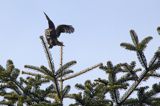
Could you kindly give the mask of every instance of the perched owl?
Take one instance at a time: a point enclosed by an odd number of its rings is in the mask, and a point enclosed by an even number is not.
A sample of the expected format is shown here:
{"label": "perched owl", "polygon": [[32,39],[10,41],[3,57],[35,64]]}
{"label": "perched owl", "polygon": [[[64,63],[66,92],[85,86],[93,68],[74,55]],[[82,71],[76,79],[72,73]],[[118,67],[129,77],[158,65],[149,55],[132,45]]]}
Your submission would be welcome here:
{"label": "perched owl", "polygon": [[44,11],[44,13],[48,22],[49,28],[45,30],[45,36],[47,40],[49,47],[49,48],[53,48],[52,47],[57,45],[58,46],[64,46],[62,42],[58,41],[58,39],[57,39],[60,35],[62,33],[73,33],[74,31],[74,27],[73,29],[72,25],[67,25],[63,24],[56,27],[56,29],[54,24],[50,19]]}

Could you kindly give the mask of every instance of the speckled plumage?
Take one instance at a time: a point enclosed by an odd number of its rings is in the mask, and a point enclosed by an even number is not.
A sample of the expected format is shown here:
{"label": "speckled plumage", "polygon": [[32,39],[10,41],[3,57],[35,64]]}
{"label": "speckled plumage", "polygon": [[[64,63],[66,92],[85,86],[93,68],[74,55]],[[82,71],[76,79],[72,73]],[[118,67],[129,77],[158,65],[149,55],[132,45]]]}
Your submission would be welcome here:
{"label": "speckled plumage", "polygon": [[58,39],[57,39],[60,35],[62,33],[73,33],[74,31],[74,27],[73,29],[72,25],[64,25],[66,24],[58,25],[55,29],[55,25],[54,24],[50,19],[44,11],[44,13],[48,22],[48,26],[49,26],[45,31],[45,36],[47,40],[49,47],[49,48],[53,48],[52,47],[57,45],[60,46],[64,46],[62,42],[58,41]]}

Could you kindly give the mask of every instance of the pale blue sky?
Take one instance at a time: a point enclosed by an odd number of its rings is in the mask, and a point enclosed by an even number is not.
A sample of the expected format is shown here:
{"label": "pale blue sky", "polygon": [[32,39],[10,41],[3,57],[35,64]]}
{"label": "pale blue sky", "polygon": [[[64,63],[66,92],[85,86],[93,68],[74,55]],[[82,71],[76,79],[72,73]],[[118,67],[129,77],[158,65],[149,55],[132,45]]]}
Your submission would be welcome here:
{"label": "pale blue sky", "polygon": [[[31,64],[37,66],[43,65],[47,65],[47,63],[39,37],[40,35],[44,34],[44,29],[48,27],[43,11],[46,12],[56,25],[63,24],[72,24],[75,28],[75,33],[70,35],[62,34],[59,40],[64,42],[65,45],[64,50],[64,63],[65,63],[71,60],[77,60],[77,64],[73,68],[77,72],[92,65],[96,64],[100,62],[106,63],[108,60],[112,60],[113,64],[121,62],[129,62],[133,60],[137,60],[135,53],[129,52],[120,47],[119,44],[122,42],[130,42],[131,40],[129,34],[129,29],[135,29],[140,38],[141,39],[146,36],[150,35],[154,38],[146,50],[146,53],[149,60],[159,45],[160,40],[160,36],[157,34],[156,29],[160,24],[160,0],[136,0],[132,1],[126,0],[65,0],[25,0],[4,0],[0,2],[0,14],[1,12],[0,21],[0,64],[5,65],[6,59],[12,59],[17,67],[24,70],[23,66],[26,64]],[[71,80],[66,82],[72,85],[82,82],[86,79],[94,79],[98,77],[105,77],[105,74],[99,70],[95,70],[92,72],[90,72],[84,75]],[[54,47],[51,51],[53,55],[56,65],[59,65],[59,47]]]}

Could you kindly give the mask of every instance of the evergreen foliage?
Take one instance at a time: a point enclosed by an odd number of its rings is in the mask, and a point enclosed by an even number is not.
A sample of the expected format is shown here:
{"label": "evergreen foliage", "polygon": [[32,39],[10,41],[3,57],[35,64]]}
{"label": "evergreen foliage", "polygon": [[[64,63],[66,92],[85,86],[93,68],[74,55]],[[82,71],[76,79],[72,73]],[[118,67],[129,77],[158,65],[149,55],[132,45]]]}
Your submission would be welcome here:
{"label": "evergreen foliage", "polygon": [[[147,45],[152,38],[151,36],[144,38],[140,43],[136,33],[134,30],[130,30],[130,34],[133,42],[133,44],[127,43],[121,43],[121,46],[128,50],[136,52],[137,57],[142,67],[140,68],[136,68],[136,62],[134,61],[133,60],[130,64],[126,63],[120,63],[116,65],[113,65],[111,61],[108,61],[107,64],[100,67],[101,70],[105,71],[108,79],[103,79],[99,78],[95,80],[93,84],[92,85],[90,81],[86,81],[84,85],[78,84],[77,83],[76,88],[81,90],[82,91],[77,94],[73,94],[73,98],[76,100],[76,104],[72,104],[69,106],[122,106],[147,106],[145,105],[154,106],[159,106],[160,104],[160,100],[158,96],[159,92],[159,84],[153,84],[152,88],[149,89],[151,90],[146,90],[150,87],[146,86],[142,87],[137,87],[142,81],[146,81],[150,77],[160,77],[159,73],[154,72],[160,68],[160,57],[159,52],[160,54],[160,49],[158,48],[153,57],[148,64],[144,51],[147,46]],[[137,97],[133,98],[129,96],[135,92],[137,92]],[[125,93],[122,95],[120,95],[122,91],[124,91],[125,89]],[[123,74],[119,78],[119,73]],[[110,97],[107,97],[107,94],[110,94]],[[98,87],[98,92],[99,94],[96,93],[97,89]],[[134,83],[130,86],[131,82],[133,82]],[[138,73],[141,72],[140,76]],[[90,86],[87,85],[89,82]],[[96,101],[96,100],[100,100],[101,101]]]}
{"label": "evergreen foliage", "polygon": [[[123,47],[128,50],[135,52],[139,63],[140,63],[141,67],[137,67],[137,64],[134,60],[129,63],[121,63],[114,65],[110,60],[105,64],[100,63],[87,68],[76,73],[70,68],[77,63],[75,60],[70,61],[64,64],[63,63],[63,47],[61,47],[61,56],[60,60],[61,62],[59,68],[55,67],[53,59],[51,54],[46,43],[46,41],[43,36],[40,37],[48,62],[48,67],[43,65],[42,66],[26,65],[23,67],[32,71],[23,71],[15,67],[12,60],[7,60],[6,67],[0,66],[0,95],[2,98],[0,105],[16,106],[25,106],[23,105],[32,106],[63,106],[63,102],[64,98],[70,98],[76,101],[68,106],[147,106],[160,106],[160,97],[158,96],[160,92],[160,83],[153,83],[152,87],[146,86],[138,86],[142,82],[146,82],[151,77],[160,78],[160,73],[157,71],[160,67],[160,47],[154,54],[153,56],[149,61],[144,52],[147,47],[148,43],[152,40],[151,36],[146,37],[140,42],[138,36],[134,30],[130,30],[130,33],[133,44],[124,42],[124,43],[119,44]],[[71,94],[70,92],[71,86],[69,85],[64,86],[63,83],[65,81],[83,74],[98,67],[102,71],[104,71],[106,75],[106,79],[98,78],[92,81],[86,79],[85,84],[76,84],[75,86],[79,92]],[[132,98],[131,94],[138,94]],[[25,79],[24,74],[28,76]],[[156,29],[159,31],[159,28]]]}

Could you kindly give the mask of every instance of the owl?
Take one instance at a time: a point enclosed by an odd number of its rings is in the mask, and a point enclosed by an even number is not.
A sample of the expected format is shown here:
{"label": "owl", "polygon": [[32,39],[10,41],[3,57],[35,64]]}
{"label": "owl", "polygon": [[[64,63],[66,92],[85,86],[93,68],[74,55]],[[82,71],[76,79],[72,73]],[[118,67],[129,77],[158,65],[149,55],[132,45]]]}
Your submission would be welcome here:
{"label": "owl", "polygon": [[49,18],[45,12],[44,11],[44,15],[45,15],[48,22],[48,27],[49,28],[45,29],[45,35],[47,42],[49,46],[49,48],[52,48],[54,46],[64,46],[62,42],[58,41],[58,37],[62,34],[60,33],[69,33],[69,34],[74,32],[74,27],[73,29],[72,25],[64,25],[66,24],[58,25],[56,28],[55,26],[51,19]]}

